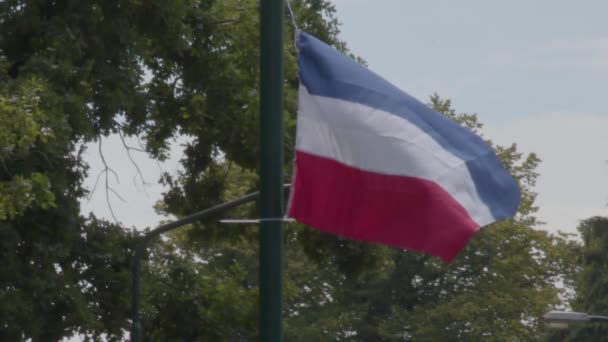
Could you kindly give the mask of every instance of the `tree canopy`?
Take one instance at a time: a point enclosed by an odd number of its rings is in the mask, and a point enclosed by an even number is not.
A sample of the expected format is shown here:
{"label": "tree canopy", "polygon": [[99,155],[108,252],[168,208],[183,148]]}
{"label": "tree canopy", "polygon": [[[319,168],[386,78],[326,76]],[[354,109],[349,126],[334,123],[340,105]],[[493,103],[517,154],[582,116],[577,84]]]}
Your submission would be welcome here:
{"label": "tree canopy", "polygon": [[[258,0],[92,0],[5,0],[0,3],[0,260],[0,340],[56,341],[77,333],[93,340],[120,340],[129,326],[130,258],[137,232],[80,212],[79,201],[91,190],[82,187],[89,170],[81,152],[112,134],[141,137],[143,149],[154,159],[166,159],[172,139],[187,137],[181,171],[175,176],[164,174],[161,180],[169,188],[157,207],[160,212],[180,217],[257,189],[258,85]],[[572,262],[565,252],[570,242],[534,228],[537,224],[534,189],[538,157],[519,153],[516,146],[494,146],[504,164],[519,181],[523,196],[518,216],[483,229],[451,266],[421,254],[342,239],[295,224],[286,226],[285,323],[288,340],[469,341],[487,338],[496,341],[537,341],[544,333],[541,317],[550,306],[561,302],[555,282],[571,272]],[[142,319],[148,340],[185,340],[208,339],[250,340],[257,336],[257,227],[251,226],[228,227],[205,221],[157,240],[148,247],[142,282]],[[346,44],[340,40],[334,5],[324,0],[293,0],[300,27],[346,53]],[[285,36],[285,72],[286,181],[290,176],[297,98],[297,69],[291,29]],[[475,115],[458,114],[448,101],[434,95],[430,103],[437,111],[480,133],[482,128]],[[239,208],[233,215],[254,216],[254,205]],[[108,166],[104,176],[112,176]]]}
{"label": "tree canopy", "polygon": [[[571,252],[572,257],[577,260],[572,279],[574,283],[575,294],[571,304],[571,311],[584,312],[590,315],[608,316],[608,218],[595,216],[584,220],[578,225],[578,230],[582,239],[582,244],[575,247]],[[608,322],[593,322],[579,325],[571,325],[569,329],[553,332],[550,336],[549,341],[608,341]]]}
{"label": "tree canopy", "polygon": [[[539,161],[535,155],[522,156],[513,144],[507,148],[496,146],[502,160],[520,183],[524,199],[516,217],[485,228],[475,236],[464,252],[450,265],[422,254],[352,241],[321,233],[298,224],[289,224],[286,228],[286,296],[285,319],[287,338],[291,340],[465,341],[485,339],[500,341],[522,341],[541,340],[546,334],[542,318],[551,306],[561,303],[560,296],[565,293],[554,285],[574,271],[571,256],[572,241],[531,228],[536,224],[533,187],[537,176],[535,169]],[[169,320],[179,308],[192,308],[182,322],[209,322],[192,327],[190,323],[174,326],[169,335],[161,326],[151,325],[156,314],[148,316],[146,329],[161,339],[179,335],[186,339],[195,339],[204,336],[226,336],[245,340],[256,336],[256,318],[257,251],[256,227],[230,228],[213,223],[198,224],[171,236],[167,242],[172,252],[149,264],[147,277],[153,279],[172,270],[171,262],[179,262],[179,283],[173,283],[169,275],[161,282],[167,286],[161,294],[150,292],[159,289],[154,285],[147,285],[146,303],[154,303],[149,312],[167,314],[164,319]],[[222,200],[234,198],[255,188],[257,178],[254,173],[225,160],[208,170],[206,182],[222,179]],[[478,132],[482,127],[475,115],[456,114],[449,101],[433,96],[430,103],[435,109]],[[241,208],[238,214],[248,217],[256,214],[253,207]],[[179,301],[171,297],[173,287],[180,287]],[[222,327],[216,332],[208,331],[213,327]],[[159,207],[170,211],[164,203]],[[225,300],[234,301],[228,306]],[[146,284],[156,284],[151,279]],[[220,315],[223,319],[208,315]]]}

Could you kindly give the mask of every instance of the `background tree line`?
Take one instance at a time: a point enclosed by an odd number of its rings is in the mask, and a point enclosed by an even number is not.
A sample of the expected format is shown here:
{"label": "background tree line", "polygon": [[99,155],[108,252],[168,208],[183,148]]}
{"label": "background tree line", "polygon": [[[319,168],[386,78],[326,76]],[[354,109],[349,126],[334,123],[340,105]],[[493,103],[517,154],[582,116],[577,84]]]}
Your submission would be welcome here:
{"label": "background tree line", "polygon": [[[138,232],[81,212],[79,201],[91,192],[82,183],[90,173],[82,152],[101,144],[107,136],[138,137],[149,157],[162,161],[168,157],[170,142],[179,137],[188,137],[179,175],[164,174],[159,181],[169,187],[156,210],[178,218],[257,189],[258,85],[258,1],[250,0],[5,0],[0,2],[0,261],[0,340],[55,341],[78,334],[92,340],[121,340],[130,326],[130,258]],[[337,238],[296,224],[286,225],[285,329],[288,340],[303,341],[341,340],[380,341],[533,341],[560,336],[546,331],[541,316],[554,305],[563,305],[576,289],[573,307],[606,311],[606,236],[599,227],[605,219],[586,220],[581,227],[583,243],[537,229],[534,187],[540,158],[519,152],[516,145],[493,145],[505,165],[518,180],[522,190],[522,204],[516,217],[481,230],[451,266],[425,255]],[[147,251],[143,276],[142,317],[148,340],[251,340],[257,336],[257,228],[251,225],[228,230],[213,222],[194,225],[154,242]],[[339,37],[339,25],[333,5],[325,0],[293,0],[300,27],[348,54],[347,46]],[[291,28],[286,26],[285,71],[286,182],[290,175],[297,100],[297,70]],[[436,110],[477,132],[483,130],[475,115],[457,113],[448,101],[433,94],[429,102]],[[113,171],[106,164],[97,191],[113,192],[106,184]],[[231,213],[251,217],[256,214],[254,204]],[[570,333],[583,334],[597,326]]]}

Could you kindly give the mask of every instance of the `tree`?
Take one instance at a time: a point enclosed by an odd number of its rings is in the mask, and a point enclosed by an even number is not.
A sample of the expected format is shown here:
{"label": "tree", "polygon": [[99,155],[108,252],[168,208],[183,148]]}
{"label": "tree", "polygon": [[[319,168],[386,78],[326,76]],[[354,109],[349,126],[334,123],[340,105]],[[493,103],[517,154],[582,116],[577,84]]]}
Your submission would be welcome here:
{"label": "tree", "polygon": [[[572,243],[563,238],[532,229],[536,225],[533,187],[537,176],[535,169],[539,161],[535,155],[523,156],[513,145],[507,148],[494,146],[504,164],[519,181],[522,192],[522,203],[515,218],[494,224],[478,233],[453,264],[447,265],[427,256],[395,249],[360,247],[359,255],[369,254],[362,260],[376,260],[374,267],[366,267],[359,273],[348,272],[350,264],[342,265],[340,254],[345,246],[351,245],[350,252],[357,243],[313,233],[315,253],[324,256],[314,259],[322,265],[335,264],[343,277],[333,277],[335,282],[327,281],[331,302],[317,307],[317,320],[303,322],[303,326],[318,324],[322,326],[326,317],[349,317],[332,338],[364,340],[464,341],[490,339],[494,341],[521,341],[538,340],[544,336],[542,316],[550,305],[559,303],[561,291],[555,287],[556,282],[567,277],[574,267],[569,253]],[[474,115],[456,114],[448,102],[435,95],[430,99],[434,108],[445,115],[478,132],[482,128]],[[345,259],[356,263],[360,260],[349,256]],[[324,329],[328,330],[334,320],[330,319]]]}
{"label": "tree", "polygon": [[7,340],[18,340],[28,337],[38,340],[55,340],[64,336],[65,327],[74,327],[74,323],[87,313],[78,304],[86,304],[85,299],[77,285],[77,274],[68,255],[77,242],[81,230],[77,199],[83,192],[79,185],[82,177],[82,166],[78,161],[78,155],[69,139],[69,127],[65,119],[53,105],[55,101],[44,80],[33,75],[15,78],[15,74],[6,59],[2,58],[0,93],[0,140],[1,144],[0,161],[2,166],[0,170],[0,258],[4,262],[0,274],[0,338]]}
{"label": "tree", "polygon": [[[129,266],[134,234],[116,224],[80,215],[78,200],[87,194],[81,183],[88,172],[81,155],[83,143],[101,143],[108,134],[142,137],[144,150],[160,161],[167,156],[169,142],[178,137],[187,137],[182,172],[175,177],[164,175],[162,181],[170,187],[158,209],[179,217],[257,188],[258,83],[258,16],[256,0],[178,0],[164,1],[114,0],[81,1],[77,0],[41,1],[7,0],[0,2],[0,50],[5,57],[0,102],[3,112],[27,118],[22,128],[26,142],[0,126],[0,142],[20,147],[0,156],[6,166],[0,168],[1,182],[32,183],[26,202],[7,201],[11,191],[0,189],[6,218],[0,220],[0,257],[5,265],[0,272],[0,338],[7,340],[53,341],[79,332],[97,341],[102,335],[119,340],[128,326]],[[287,230],[286,333],[292,340],[476,340],[493,333],[494,340],[530,340],[540,335],[539,315],[558,300],[552,281],[563,274],[568,264],[560,251],[563,240],[529,229],[536,224],[533,187],[538,158],[519,154],[515,146],[496,148],[505,164],[520,181],[524,198],[518,217],[481,232],[454,265],[447,266],[423,255],[337,238],[294,224]],[[150,245],[143,287],[143,322],[150,339],[232,338],[243,341],[257,335],[257,264],[255,227],[226,228],[209,221]],[[346,52],[345,44],[339,40],[334,7],[324,0],[292,1],[301,28]],[[286,161],[291,161],[298,84],[292,34],[287,33],[285,43]],[[439,111],[473,129],[481,129],[475,116],[455,114],[447,100],[431,99]],[[239,209],[240,215],[255,215],[252,206]],[[101,175],[114,176],[108,164]],[[106,180],[105,192],[113,195]],[[17,169],[23,178],[14,178]],[[439,321],[444,329],[434,329]]]}
{"label": "tree", "polygon": [[[0,280],[0,338],[7,339],[59,340],[76,332],[98,339],[104,333],[110,338],[120,338],[128,324],[128,273],[133,234],[117,225],[81,215],[78,201],[88,194],[81,184],[88,170],[82,159],[83,146],[88,143],[100,144],[107,135],[137,136],[143,139],[143,150],[160,160],[166,157],[169,142],[180,135],[191,138],[185,150],[184,172],[177,180],[165,175],[164,181],[172,187],[165,204],[177,213],[178,203],[195,203],[179,209],[194,211],[218,202],[224,183],[218,180],[200,181],[208,170],[214,168],[220,155],[250,169],[256,167],[258,56],[258,3],[254,0],[178,0],[149,2],[136,0],[56,1],[5,0],[0,2],[0,46],[2,81],[0,88],[0,141],[2,145],[0,172],[0,256],[5,263]],[[333,7],[329,2],[317,0],[294,1],[302,27],[339,45]],[[288,128],[293,131],[296,75],[293,42],[286,37]],[[114,194],[106,179],[114,176],[109,164],[101,175],[108,198]]]}
{"label": "tree", "polygon": [[[514,145],[507,148],[495,146],[504,164],[520,182],[523,195],[522,204],[516,218],[497,223],[480,231],[453,264],[447,265],[433,258],[421,254],[343,239],[294,224],[287,226],[286,248],[287,252],[285,314],[286,336],[291,340],[467,341],[484,339],[516,341],[540,340],[545,334],[542,317],[549,307],[558,303],[563,292],[555,286],[556,282],[566,279],[575,266],[571,257],[572,243],[563,237],[532,229],[536,224],[533,187],[537,176],[535,169],[539,161],[535,155],[523,156]],[[230,305],[212,305],[219,299],[229,297],[228,293],[256,295],[257,278],[256,227],[220,227],[213,222],[193,226],[179,238],[170,240],[179,250],[190,251],[190,275],[201,279],[200,284],[216,284],[211,289],[190,291],[182,307],[215,308],[212,312],[222,317],[239,318],[240,323],[224,319],[234,330],[230,336],[256,336],[256,326],[244,324],[256,320],[255,301],[242,297]],[[200,183],[233,198],[256,187],[256,175],[231,165],[229,161],[217,161],[202,177]],[[433,95],[431,104],[439,111],[478,132],[482,128],[474,115],[456,114],[447,101]],[[200,323],[197,336],[222,336],[208,330],[215,325],[207,318],[211,312],[202,310],[205,314],[189,311],[188,318]],[[164,297],[148,293],[147,301],[158,304],[154,312],[171,312],[172,301],[163,301]],[[174,321],[181,331],[193,325]],[[256,213],[245,208],[239,213],[246,217]],[[176,197],[187,201],[187,191]],[[188,202],[177,202],[176,208],[181,208]],[[163,210],[171,210],[171,206],[164,202]],[[223,296],[218,288],[228,290]],[[154,331],[164,331],[160,324]],[[179,252],[181,259],[187,255]]]}
{"label": "tree", "polygon": [[[595,216],[584,220],[579,224],[578,229],[583,242],[572,253],[575,258],[579,259],[578,267],[573,274],[576,294],[571,304],[573,311],[585,312],[591,315],[599,315],[608,316],[608,218]],[[549,341],[606,341],[608,334],[608,325],[602,322],[571,326],[568,330],[555,332],[549,336]]]}
{"label": "tree", "polygon": [[28,207],[36,206],[47,208],[55,204],[48,177],[37,170],[19,165],[19,167],[11,167],[10,161],[18,161],[27,159],[32,152],[30,148],[35,145],[51,145],[55,138],[56,124],[40,107],[41,96],[43,91],[43,84],[39,80],[31,79],[20,81],[13,81],[7,77],[8,70],[5,57],[0,54],[0,99],[0,160],[6,176],[0,180],[0,220],[12,219],[22,214]]}

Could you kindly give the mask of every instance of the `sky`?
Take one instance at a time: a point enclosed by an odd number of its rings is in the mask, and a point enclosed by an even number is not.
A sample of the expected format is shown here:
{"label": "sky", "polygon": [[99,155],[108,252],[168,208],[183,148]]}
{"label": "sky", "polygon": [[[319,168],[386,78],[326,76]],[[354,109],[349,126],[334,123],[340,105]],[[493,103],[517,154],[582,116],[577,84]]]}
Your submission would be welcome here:
{"label": "sky", "polygon": [[508,1],[390,0],[334,0],[343,38],[353,53],[365,59],[369,67],[405,91],[426,103],[433,92],[450,99],[458,112],[476,113],[484,126],[484,135],[504,146],[516,142],[521,151],[537,153],[543,161],[538,170],[540,174],[536,189],[538,193],[539,218],[546,223],[541,229],[574,232],[579,221],[594,215],[608,214],[608,67],[608,26],[605,21],[608,5],[607,1],[519,0]]}
{"label": "sky", "polygon": [[[547,223],[538,229],[574,232],[579,220],[595,215],[608,215],[608,138],[604,132],[608,129],[608,27],[604,19],[608,9],[608,1],[521,0],[499,1],[465,0],[461,1],[439,0],[334,0],[342,31],[341,36],[352,52],[366,60],[370,68],[410,94],[425,102],[433,92],[450,99],[458,112],[476,113],[484,126],[484,135],[502,145],[517,143],[520,150],[526,153],[536,152],[543,161],[538,169],[540,176],[537,184],[539,219]],[[136,172],[118,138],[110,138],[103,142],[104,155],[109,164],[120,176],[120,185],[111,179],[113,186],[125,202],[110,194],[113,209],[118,220],[124,224],[140,229],[156,225],[163,218],[155,214],[152,207],[164,190],[157,182],[160,170],[175,172],[181,153],[175,148],[171,160],[159,166],[136,152],[132,153],[149,185],[144,193],[140,178],[133,182]],[[89,201],[83,201],[83,208],[110,219],[104,188],[100,186]],[[92,187],[102,167],[96,145],[89,148],[88,159],[91,164],[91,174],[86,184]]]}

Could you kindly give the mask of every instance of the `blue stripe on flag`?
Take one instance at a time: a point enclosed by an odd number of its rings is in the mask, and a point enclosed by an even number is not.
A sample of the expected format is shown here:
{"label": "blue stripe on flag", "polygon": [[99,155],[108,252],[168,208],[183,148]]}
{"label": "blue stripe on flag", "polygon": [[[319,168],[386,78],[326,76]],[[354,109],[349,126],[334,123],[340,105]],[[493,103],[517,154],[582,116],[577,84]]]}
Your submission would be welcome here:
{"label": "blue stripe on flag", "polygon": [[300,32],[298,36],[298,45],[299,51],[298,62],[301,81],[311,94],[359,103],[391,113],[407,120],[428,134],[442,147],[465,162],[476,186],[479,196],[490,209],[493,216],[497,220],[513,216],[516,212],[519,204],[520,193],[518,185],[504,168],[492,149],[477,135],[435,111],[413,97],[404,92],[370,70],[305,32]]}

